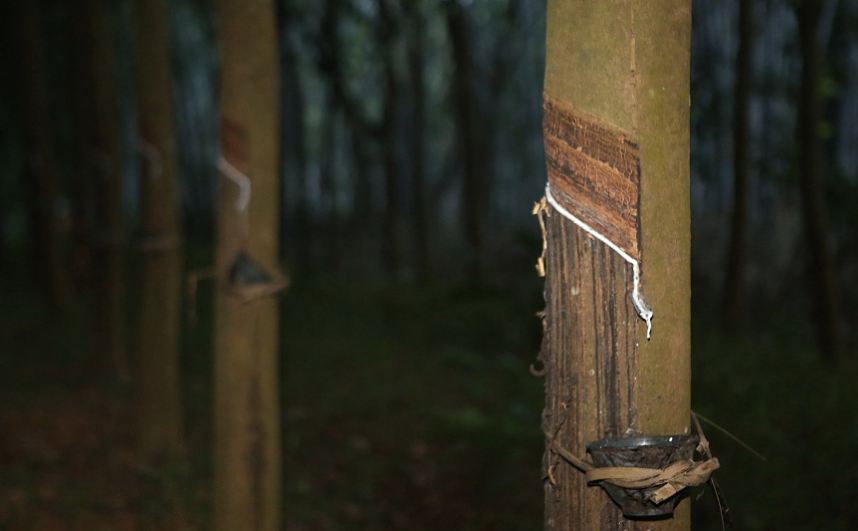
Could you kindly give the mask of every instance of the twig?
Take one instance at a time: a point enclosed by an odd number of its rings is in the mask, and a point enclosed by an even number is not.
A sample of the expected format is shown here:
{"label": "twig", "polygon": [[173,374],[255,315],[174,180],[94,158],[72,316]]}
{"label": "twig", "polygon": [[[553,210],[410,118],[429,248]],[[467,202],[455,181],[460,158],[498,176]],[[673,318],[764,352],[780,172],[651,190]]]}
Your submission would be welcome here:
{"label": "twig", "polygon": [[[723,433],[764,462],[766,461],[765,457],[755,450],[742,440],[711,420],[695,412],[691,415],[694,419],[699,418]],[[699,429],[699,423],[697,423],[698,431]]]}

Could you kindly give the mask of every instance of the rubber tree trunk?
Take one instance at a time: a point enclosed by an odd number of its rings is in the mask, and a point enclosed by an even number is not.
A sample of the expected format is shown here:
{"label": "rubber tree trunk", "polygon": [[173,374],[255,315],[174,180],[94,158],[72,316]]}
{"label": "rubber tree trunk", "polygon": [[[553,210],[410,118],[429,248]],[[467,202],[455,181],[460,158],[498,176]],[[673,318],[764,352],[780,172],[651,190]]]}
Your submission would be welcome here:
{"label": "rubber tree trunk", "polygon": [[412,137],[410,143],[410,152],[412,163],[413,217],[413,228],[416,247],[416,268],[418,281],[425,284],[431,276],[432,265],[431,260],[428,211],[426,192],[427,127],[426,82],[425,67],[426,59],[426,42],[425,35],[426,27],[427,7],[425,1],[417,0],[406,4],[405,8],[409,16],[411,32],[408,50],[409,58],[409,73],[412,92]]}
{"label": "rubber tree trunk", "polygon": [[402,9],[398,3],[387,0],[379,0],[378,4],[382,23],[380,27],[380,39],[384,48],[384,82],[382,128],[384,180],[384,207],[382,260],[388,276],[394,280],[398,280],[403,268],[404,257],[402,226],[403,213],[400,206],[402,193],[402,183],[404,168],[401,162],[400,151],[402,147],[402,116],[404,100],[401,94],[403,87],[403,81],[398,62],[401,43],[403,18]]}
{"label": "rubber tree trunk", "polygon": [[[281,112],[283,123],[281,143],[281,152],[284,158],[283,178],[288,182],[284,185],[285,193],[289,194],[291,208],[284,223],[289,239],[286,243],[291,253],[290,268],[303,274],[310,272],[309,248],[310,242],[308,213],[305,189],[306,185],[306,161],[305,132],[306,128],[304,120],[305,98],[298,74],[300,70],[300,53],[289,46],[284,52],[281,75],[281,98],[283,105]],[[296,9],[281,5],[280,16],[280,27],[283,32],[297,31],[298,22],[291,20]]]}
{"label": "rubber tree trunk", "polygon": [[342,139],[343,121],[342,112],[337,108],[333,97],[329,95],[326,106],[328,114],[323,126],[322,140],[327,155],[320,163],[320,186],[322,195],[326,204],[326,217],[324,224],[325,257],[324,262],[326,269],[335,273],[341,272],[342,268],[343,230],[341,216],[338,207],[339,188],[338,175],[341,157],[337,150],[342,150],[343,143]]}
{"label": "rubber tree trunk", "polygon": [[641,522],[627,520],[599,487],[588,487],[583,474],[559,457],[550,444],[555,441],[577,456],[585,456],[587,443],[606,437],[685,434],[690,432],[690,217],[689,194],[689,83],[691,2],[687,0],[608,2],[601,0],[550,0],[548,7],[544,129],[550,187],[555,203],[568,211],[576,205],[596,230],[641,264],[641,284],[653,313],[651,340],[630,296],[635,284],[632,263],[549,204],[543,214],[546,241],[545,332],[541,356],[546,377],[545,431],[549,440],[545,455],[545,529],[555,531],[611,529],[618,530],[688,531],[690,525],[688,501],[681,503],[672,519]]}
{"label": "rubber tree trunk", "polygon": [[121,137],[117,88],[114,26],[112,22],[111,2],[107,0],[90,0],[88,4],[90,15],[90,32],[92,43],[90,63],[94,100],[92,160],[96,168],[96,176],[93,184],[95,208],[93,234],[96,310],[95,345],[117,379],[124,381],[130,380],[126,338],[126,245],[123,203],[123,173],[121,165]]}
{"label": "rubber tree trunk", "polygon": [[19,76],[17,90],[22,107],[21,120],[24,132],[25,163],[24,186],[28,203],[28,208],[33,267],[35,278],[48,308],[55,310],[61,309],[68,305],[71,297],[71,287],[67,270],[68,262],[62,250],[55,204],[57,199],[57,168],[50,108],[49,83],[44,47],[45,43],[40,1],[17,2],[18,56]]}
{"label": "rubber tree trunk", "polygon": [[462,185],[461,215],[465,236],[470,248],[471,257],[468,261],[468,275],[471,282],[477,284],[483,281],[484,273],[483,253],[484,249],[484,217],[487,213],[487,172],[485,168],[490,161],[483,149],[481,137],[485,132],[480,124],[479,103],[476,91],[476,75],[473,54],[474,42],[474,26],[471,22],[469,8],[457,1],[447,3],[447,23],[456,70],[452,87],[459,139],[459,155],[464,165],[464,173]]}
{"label": "rubber tree trunk", "polygon": [[92,283],[93,252],[90,239],[93,228],[94,204],[93,127],[92,118],[94,114],[93,83],[90,68],[92,53],[92,37],[90,33],[89,12],[85,7],[73,6],[69,9],[71,41],[69,49],[73,72],[70,81],[70,89],[72,93],[72,118],[76,132],[71,159],[71,217],[72,227],[71,270],[76,292],[89,291]]}
{"label": "rubber tree trunk", "polygon": [[753,0],[739,0],[739,41],[736,58],[736,78],[734,90],[733,158],[734,172],[733,207],[731,222],[731,236],[728,252],[723,305],[726,324],[733,327],[740,322],[745,308],[745,273],[748,233],[748,206],[750,131],[749,115],[752,81],[753,40],[754,36],[753,21]]}
{"label": "rubber tree trunk", "polygon": [[275,531],[281,527],[281,454],[278,397],[278,307],[276,298],[268,296],[278,264],[279,186],[279,79],[275,8],[274,1],[219,0],[219,40],[221,48],[221,159],[236,171],[222,172],[218,208],[216,265],[218,278],[215,343],[215,440],[214,501],[216,530]]}
{"label": "rubber tree trunk", "polygon": [[183,438],[179,359],[181,308],[181,261],[175,117],[173,103],[170,25],[168,0],[141,0],[136,3],[137,96],[140,151],[143,163],[140,191],[141,239],[137,247],[139,254],[139,319],[135,347],[137,399],[140,418],[140,442],[142,451],[150,456],[160,455],[179,456],[183,451]]}
{"label": "rubber tree trunk", "polygon": [[822,4],[821,0],[802,0],[798,9],[799,30],[802,60],[802,71],[798,123],[798,139],[800,151],[799,176],[806,244],[808,248],[808,268],[807,273],[813,292],[814,307],[812,312],[819,348],[823,357],[830,361],[836,361],[843,357],[845,342],[841,319],[838,283],[828,240],[830,234],[827,203],[825,196],[825,182],[820,159],[821,144],[818,133],[818,126],[821,115],[819,86],[820,76],[819,28]]}

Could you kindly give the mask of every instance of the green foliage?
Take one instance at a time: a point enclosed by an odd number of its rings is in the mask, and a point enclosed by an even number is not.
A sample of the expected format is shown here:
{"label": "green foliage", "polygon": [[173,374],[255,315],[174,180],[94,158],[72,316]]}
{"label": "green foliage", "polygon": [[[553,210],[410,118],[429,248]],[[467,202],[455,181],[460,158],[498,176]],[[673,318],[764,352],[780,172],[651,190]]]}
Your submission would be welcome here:
{"label": "green foliage", "polygon": [[[282,377],[286,519],[289,529],[381,529],[538,530],[542,521],[541,435],[542,381],[527,371],[538,349],[532,330],[535,309],[506,291],[431,285],[424,288],[354,285],[323,279],[295,285],[282,299]],[[15,494],[14,510],[77,516],[97,508],[105,516],[131,511],[147,523],[167,519],[179,509],[187,520],[204,526],[210,512],[211,387],[211,282],[202,280],[198,292],[198,321],[186,325],[183,360],[189,453],[188,464],[144,465],[134,460],[126,394],[92,394],[86,308],[83,302],[67,315],[48,317],[22,286],[3,285],[0,321],[0,421],[20,418],[36,433],[29,411],[42,411],[44,426],[67,426],[72,412],[83,422],[88,416],[75,408],[82,404],[101,420],[85,430],[56,429],[65,442],[36,465],[28,461],[10,461],[9,437],[0,442],[0,502]],[[703,425],[722,467],[716,474],[740,530],[759,531],[774,529],[850,530],[858,514],[851,499],[858,471],[851,458],[858,443],[858,404],[853,399],[858,366],[853,358],[835,371],[819,362],[807,327],[769,315],[769,324],[746,336],[726,336],[713,327],[704,310],[695,314],[693,341],[694,407],[767,457],[764,463],[714,428]],[[700,489],[693,496],[694,530],[720,530],[717,506],[710,492]],[[186,257],[189,270],[209,264],[210,254],[195,247]],[[45,477],[64,488],[50,506],[45,500]],[[66,410],[65,422],[49,416],[51,407]],[[95,462],[72,457],[87,448]],[[26,452],[38,455],[40,446],[34,443]]]}
{"label": "green foliage", "polygon": [[[853,399],[858,367],[854,358],[836,371],[820,362],[806,325],[797,327],[792,323],[775,323],[746,337],[725,336],[701,321],[695,326],[694,372],[694,409],[727,429],[766,457],[764,463],[716,429],[703,425],[715,455],[721,460],[722,469],[715,473],[740,530],[757,531],[776,529],[822,529],[835,531],[853,529],[858,510],[852,499],[858,468],[851,457],[858,442],[858,403]],[[694,505],[695,530],[720,530],[716,507],[710,493]]]}
{"label": "green foliage", "polygon": [[439,285],[425,289],[357,287],[327,282],[294,288],[284,299],[284,370],[287,518],[299,528],[317,529],[333,519],[334,527],[353,529],[405,528],[410,529],[532,529],[539,526],[541,509],[540,457],[543,443],[538,429],[542,383],[526,369],[537,348],[527,343],[519,328],[508,324],[533,319],[532,312],[521,315],[513,301],[498,295],[464,295]]}

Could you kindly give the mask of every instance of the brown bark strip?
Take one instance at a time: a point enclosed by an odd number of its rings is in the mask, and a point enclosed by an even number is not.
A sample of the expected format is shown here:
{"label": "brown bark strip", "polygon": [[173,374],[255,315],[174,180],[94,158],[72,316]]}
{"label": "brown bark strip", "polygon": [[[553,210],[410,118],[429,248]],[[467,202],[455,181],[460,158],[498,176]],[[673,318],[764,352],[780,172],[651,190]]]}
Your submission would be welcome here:
{"label": "brown bark strip", "polygon": [[638,145],[623,133],[582,118],[561,107],[545,94],[544,101],[544,139],[549,178],[555,198],[568,211],[616,244],[637,261],[641,259],[639,206],[640,202],[640,166]]}
{"label": "brown bark strip", "polygon": [[220,125],[220,130],[221,146],[223,157],[234,167],[249,177],[250,167],[250,148],[248,134],[246,130],[233,120],[227,117],[222,117]]}
{"label": "brown bark strip", "polygon": [[556,214],[544,217],[548,246],[546,256],[546,328],[540,357],[546,369],[546,406],[544,412],[544,426],[550,440],[546,441],[545,475],[554,479],[545,481],[547,529],[576,529],[575,524],[586,522],[586,529],[638,530],[634,522],[624,519],[619,508],[609,501],[601,488],[587,487],[585,475],[568,463],[551,447],[554,441],[576,456],[586,456],[586,444],[600,438],[638,435],[638,389],[635,377],[638,360],[637,326],[640,322],[626,290],[632,278],[632,266],[605,244],[592,238],[571,221]]}

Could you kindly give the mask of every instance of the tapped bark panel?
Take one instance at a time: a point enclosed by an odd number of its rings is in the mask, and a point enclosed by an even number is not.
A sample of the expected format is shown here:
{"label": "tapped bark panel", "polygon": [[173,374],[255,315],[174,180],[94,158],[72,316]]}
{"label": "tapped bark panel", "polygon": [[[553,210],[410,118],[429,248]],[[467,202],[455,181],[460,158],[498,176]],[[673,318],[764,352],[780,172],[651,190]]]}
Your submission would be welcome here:
{"label": "tapped bark panel", "polygon": [[544,458],[546,529],[554,531],[609,529],[613,531],[642,531],[653,528],[650,522],[637,523],[624,518],[621,511],[599,486],[589,486],[583,473],[569,464],[550,447],[554,441],[576,456],[587,457],[586,444],[599,439],[642,435],[638,413],[640,397],[638,382],[639,351],[636,337],[639,320],[626,290],[633,274],[631,265],[605,244],[589,236],[577,225],[556,213],[545,218],[547,271],[545,291],[546,305],[544,319],[545,332],[540,355],[545,375],[546,403],[543,413],[543,427],[548,438]]}
{"label": "tapped bark panel", "polygon": [[250,170],[250,148],[248,134],[247,130],[234,120],[227,117],[222,117],[220,124],[220,133],[222,156],[227,162],[243,173],[248,174]]}
{"label": "tapped bark panel", "polygon": [[641,260],[639,205],[640,207],[640,157],[638,145],[622,132],[580,117],[561,107],[546,95],[544,99],[544,113],[543,126],[547,168],[553,196],[565,209],[616,244],[634,259]]}

